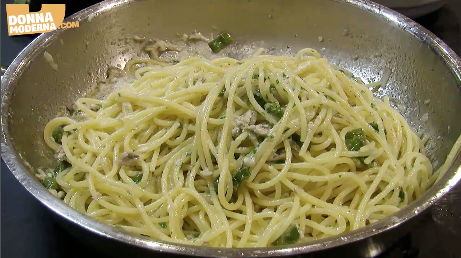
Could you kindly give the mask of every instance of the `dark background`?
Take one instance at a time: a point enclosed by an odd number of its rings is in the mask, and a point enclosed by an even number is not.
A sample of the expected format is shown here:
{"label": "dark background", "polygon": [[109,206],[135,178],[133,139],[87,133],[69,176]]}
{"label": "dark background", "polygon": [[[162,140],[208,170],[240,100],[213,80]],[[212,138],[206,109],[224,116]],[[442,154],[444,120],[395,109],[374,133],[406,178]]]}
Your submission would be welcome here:
{"label": "dark background", "polygon": [[[1,251],[2,257],[84,257],[90,255],[96,255],[100,258],[109,257],[100,253],[90,246],[83,243],[67,232],[55,219],[52,214],[28,193],[12,175],[2,160],[1,167]],[[380,258],[395,257],[445,257],[461,258],[461,184],[454,189],[441,200],[431,207],[431,210],[411,233],[403,237],[398,244],[379,256]],[[448,44],[457,54],[461,55],[461,35],[460,31],[461,17],[461,0],[450,1],[438,11],[416,19],[416,21],[434,33]],[[7,31],[5,8],[5,3],[12,3],[13,0],[3,0],[1,8],[1,65],[8,65],[21,50],[36,36],[32,35],[9,37]],[[66,16],[92,4],[91,2],[73,0],[66,4]],[[54,0],[42,1],[42,3],[63,3],[63,1]],[[155,255],[159,257],[168,257],[165,255]],[[35,9],[32,5],[31,10]]]}

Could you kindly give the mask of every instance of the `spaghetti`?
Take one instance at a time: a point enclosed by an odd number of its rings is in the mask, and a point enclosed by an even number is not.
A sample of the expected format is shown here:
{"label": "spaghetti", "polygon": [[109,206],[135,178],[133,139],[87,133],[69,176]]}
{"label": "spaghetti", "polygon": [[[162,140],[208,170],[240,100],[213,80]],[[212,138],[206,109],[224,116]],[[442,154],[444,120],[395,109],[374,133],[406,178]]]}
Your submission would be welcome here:
{"label": "spaghetti", "polygon": [[39,172],[43,180],[49,179],[48,186],[62,196],[67,205],[95,219],[130,232],[169,242],[218,247],[262,247],[308,241],[337,235],[366,226],[394,213],[421,196],[441,174],[433,172],[431,163],[424,153],[422,141],[399,113],[390,106],[387,96],[382,100],[375,98],[369,86],[357,81],[331,65],[313,49],[303,49],[294,56],[272,56],[259,53],[253,57],[239,61],[231,58],[208,60],[202,57],[190,57],[174,65],[151,60],[132,60],[125,70],[134,72],[134,78],[125,80],[111,93],[103,98],[81,98],[76,101],[77,114],[58,117],[48,123],[44,131],[45,140],[63,162],[56,171]]}

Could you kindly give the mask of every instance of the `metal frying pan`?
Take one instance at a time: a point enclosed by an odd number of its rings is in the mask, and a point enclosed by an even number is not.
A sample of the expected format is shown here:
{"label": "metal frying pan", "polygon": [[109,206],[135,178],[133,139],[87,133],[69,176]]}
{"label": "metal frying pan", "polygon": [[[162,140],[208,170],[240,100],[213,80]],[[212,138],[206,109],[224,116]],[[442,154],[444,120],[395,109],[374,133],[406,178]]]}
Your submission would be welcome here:
{"label": "metal frying pan", "polygon": [[[227,30],[236,38],[236,44],[259,42],[278,48],[293,48],[314,47],[335,63],[367,81],[377,81],[386,69],[393,71],[387,87],[379,90],[378,95],[389,95],[394,104],[405,106],[403,114],[417,131],[430,136],[427,152],[432,161],[442,164],[461,131],[459,116],[461,112],[461,59],[434,35],[404,16],[367,0],[198,0],[194,1],[180,0],[173,1],[163,0],[110,0],[90,7],[70,17],[70,21],[80,20],[80,27],[53,32],[39,36],[15,59],[2,78],[2,141],[2,157],[14,175],[27,190],[51,210],[76,234],[106,251],[110,251],[121,256],[151,253],[155,251],[187,255],[222,257],[254,257],[291,255],[316,252],[369,257],[379,253],[411,227],[414,218],[452,188],[461,177],[461,159],[459,155],[445,176],[422,197],[397,213],[381,221],[351,233],[306,244],[269,248],[247,249],[221,249],[185,246],[160,242],[126,233],[95,221],[75,211],[51,195],[28,170],[25,161],[33,167],[46,166],[52,162],[52,154],[44,144],[42,137],[44,125],[56,114],[58,106],[68,104],[84,94],[93,82],[104,75],[109,65],[123,65],[126,61],[142,52],[139,46],[126,39],[135,36],[166,39],[176,37],[176,33],[188,33],[196,30],[206,34]],[[50,53],[59,67],[58,71],[53,70],[43,57],[44,50]],[[426,112],[430,115],[426,123],[420,119]],[[424,104],[428,98],[431,104]]]}

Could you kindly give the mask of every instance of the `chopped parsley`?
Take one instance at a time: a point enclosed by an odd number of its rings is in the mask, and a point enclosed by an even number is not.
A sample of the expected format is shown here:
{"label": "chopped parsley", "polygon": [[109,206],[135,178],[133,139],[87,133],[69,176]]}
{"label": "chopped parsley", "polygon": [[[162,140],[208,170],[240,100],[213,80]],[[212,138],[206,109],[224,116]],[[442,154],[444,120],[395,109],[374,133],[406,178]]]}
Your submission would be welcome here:
{"label": "chopped parsley", "polygon": [[161,222],[159,223],[158,223],[161,228],[166,228],[167,227],[167,223],[165,222]]}
{"label": "chopped parsley", "polygon": [[226,91],[225,87],[218,95],[219,97],[223,97]]}
{"label": "chopped parsley", "polygon": [[254,93],[254,97],[258,104],[262,107],[264,107],[266,103],[266,102],[263,97],[260,91],[259,90]]}
{"label": "chopped parsley", "polygon": [[362,128],[359,128],[346,133],[345,138],[345,142],[348,149],[348,150],[353,151],[359,151],[361,147],[363,147],[366,143],[366,137]]}
{"label": "chopped parsley", "polygon": [[219,178],[219,176],[218,176],[215,181],[213,185],[215,192],[218,193]]}
{"label": "chopped parsley", "polygon": [[142,172],[139,172],[136,176],[132,177],[132,180],[137,184],[139,184],[140,180],[141,181],[143,174]]}
{"label": "chopped parsley", "polygon": [[234,190],[237,190],[239,186],[247,180],[250,176],[251,175],[248,167],[244,166],[243,166],[239,169],[234,173],[233,172],[232,178],[233,186]]}
{"label": "chopped parsley", "polygon": [[303,143],[301,140],[299,135],[295,133],[295,134],[292,135],[292,140],[300,147],[302,147]]}
{"label": "chopped parsley", "polygon": [[48,189],[53,189],[58,190],[59,188],[59,186],[57,182],[56,181],[55,177],[46,177],[43,181],[43,185]]}
{"label": "chopped parsley", "polygon": [[220,51],[227,46],[233,41],[233,37],[228,33],[224,32],[221,32],[217,37],[208,43],[209,46],[214,53],[216,53]]}
{"label": "chopped parsley", "polygon": [[59,173],[68,168],[72,166],[70,163],[65,160],[61,160],[63,161],[60,161],[56,167],[55,166],[54,173],[55,175],[59,174]]}
{"label": "chopped parsley", "polygon": [[[366,143],[366,137],[362,128],[358,128],[347,133],[345,137],[345,139],[346,147],[351,151],[359,151]],[[367,164],[364,161],[366,157],[353,157],[352,159],[354,162],[357,168],[368,168],[373,166],[373,163]]]}
{"label": "chopped parsley", "polygon": [[279,103],[275,102],[269,102],[271,103],[266,103],[264,107],[267,112],[272,114],[274,115],[278,118],[282,118],[284,112],[280,106]]}
{"label": "chopped parsley", "polygon": [[69,114],[69,115],[73,116],[76,112],[77,111],[71,108],[67,107],[66,108],[66,109]]}
{"label": "chopped parsley", "polygon": [[374,122],[369,123],[369,125],[373,127],[375,131],[379,133],[379,128],[377,123],[373,121]]}
{"label": "chopped parsley", "polygon": [[405,193],[402,187],[399,187],[399,194],[398,196],[400,199],[402,203],[405,199]]}
{"label": "chopped parsley", "polygon": [[62,144],[62,138],[64,133],[63,126],[59,126],[55,128],[52,133],[52,137],[56,143],[61,144]]}
{"label": "chopped parsley", "polygon": [[296,226],[292,225],[294,226],[291,226],[286,230],[282,234],[279,238],[272,243],[275,246],[292,244],[297,243],[300,238],[300,234]]}

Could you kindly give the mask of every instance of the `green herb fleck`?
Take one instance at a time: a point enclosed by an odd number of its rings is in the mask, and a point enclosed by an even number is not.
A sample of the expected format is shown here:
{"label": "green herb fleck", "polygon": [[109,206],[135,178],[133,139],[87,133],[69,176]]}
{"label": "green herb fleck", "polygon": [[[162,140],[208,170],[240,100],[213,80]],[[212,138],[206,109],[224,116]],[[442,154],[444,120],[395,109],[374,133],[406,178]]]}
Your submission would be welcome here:
{"label": "green herb fleck", "polygon": [[55,175],[59,174],[59,173],[68,168],[71,167],[71,164],[65,160],[61,160],[63,161],[60,161],[56,167],[55,166],[54,173]]}
{"label": "green herb fleck", "polygon": [[402,187],[399,187],[399,195],[398,195],[402,203],[405,199],[405,193]]}
{"label": "green herb fleck", "polygon": [[208,43],[209,46],[214,53],[216,53],[220,51],[227,46],[233,41],[233,37],[229,34],[225,32],[222,32],[214,39]]}
{"label": "green herb fleck", "polygon": [[299,240],[300,236],[299,232],[296,226],[291,226],[286,230],[285,230],[283,234],[275,241],[273,243],[274,246],[284,245],[293,244],[297,242]]}
{"label": "green herb fleck", "polygon": [[284,73],[282,74],[283,78],[287,78],[287,75]]}
{"label": "green herb fleck", "polygon": [[167,223],[165,222],[161,222],[159,223],[158,223],[161,228],[166,228],[167,227]]}
{"label": "green herb fleck", "polygon": [[46,177],[43,181],[43,185],[48,189],[53,189],[57,190],[59,189],[59,185],[57,183],[55,178],[53,177]]}
{"label": "green herb fleck", "polygon": [[263,97],[260,91],[259,90],[254,93],[254,97],[258,104],[262,107],[265,107],[263,106],[267,103],[266,102]]}
{"label": "green herb fleck", "polygon": [[292,140],[300,147],[302,147],[303,143],[301,140],[299,135],[295,133],[295,134],[292,135]]}
{"label": "green herb fleck", "polygon": [[274,136],[273,135],[269,135],[265,138],[269,139],[269,140],[274,138]]}
{"label": "green herb fleck", "polygon": [[373,127],[375,131],[379,133],[379,128],[377,123],[373,121],[374,122],[369,123],[369,125]]}
{"label": "green herb fleck", "polygon": [[277,78],[276,80],[276,84],[279,84],[280,82]]}
{"label": "green herb fleck", "polygon": [[59,144],[62,144],[62,140],[61,142],[64,132],[63,127],[61,126],[59,126],[55,128],[52,133],[52,136],[55,142]]}
{"label": "green herb fleck", "polygon": [[225,87],[218,95],[219,97],[223,97],[226,91]]}
{"label": "green herb fleck", "polygon": [[236,195],[232,195],[231,200],[230,198],[229,203],[236,203],[237,199],[238,201],[238,196]]}
{"label": "green herb fleck", "polygon": [[270,93],[274,93],[276,89],[274,85],[270,85],[269,90]]}
{"label": "green herb fleck", "polygon": [[66,107],[67,112],[72,116],[73,115],[76,113],[76,110],[72,109],[73,108]]}
{"label": "green herb fleck", "polygon": [[370,103],[372,104],[370,105],[372,109],[376,110],[376,105],[374,103]]}
{"label": "green herb fleck", "polygon": [[233,186],[234,190],[237,190],[239,186],[250,177],[249,167],[243,166],[241,168],[234,173],[233,172],[232,178]]}
{"label": "green herb fleck", "polygon": [[341,174],[337,177],[341,178],[343,176]]}
{"label": "green herb fleck", "polygon": [[347,148],[351,151],[359,151],[361,147],[363,147],[366,143],[366,137],[362,128],[358,128],[349,132],[345,135],[345,141]]}
{"label": "green herb fleck", "polygon": [[218,176],[215,181],[213,185],[214,187],[215,192],[218,193],[219,178],[219,176]]}
{"label": "green herb fleck", "polygon": [[142,172],[139,172],[136,176],[132,177],[132,180],[137,184],[139,184],[140,180],[141,181],[143,174]]}
{"label": "green herb fleck", "polygon": [[224,114],[220,116],[219,119],[223,119],[226,118],[226,115]]}
{"label": "green herb fleck", "polygon": [[279,118],[283,118],[282,117],[284,113],[284,112],[280,106],[277,102],[270,102],[265,104],[265,109],[267,112],[272,114]]}
{"label": "green herb fleck", "polygon": [[252,77],[252,79],[256,80],[259,79],[259,74],[254,74]]}

